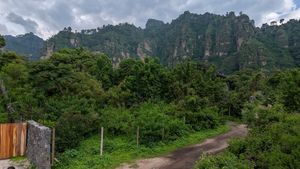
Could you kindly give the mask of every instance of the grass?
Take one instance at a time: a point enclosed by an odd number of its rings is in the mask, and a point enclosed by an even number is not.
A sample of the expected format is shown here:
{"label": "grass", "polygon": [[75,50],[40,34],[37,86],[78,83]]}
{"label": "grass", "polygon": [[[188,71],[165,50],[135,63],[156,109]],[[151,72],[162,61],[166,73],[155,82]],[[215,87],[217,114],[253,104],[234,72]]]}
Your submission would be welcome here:
{"label": "grass", "polygon": [[131,162],[137,159],[142,158],[147,158],[169,153],[170,152],[179,148],[198,143],[208,138],[224,133],[229,130],[228,126],[223,125],[215,129],[211,129],[199,132],[193,133],[181,138],[171,142],[165,143],[158,143],[156,146],[150,147],[141,146],[137,149],[135,142],[124,137],[106,138],[104,140],[104,155],[100,158],[99,151],[99,147],[100,143],[99,136],[95,135],[81,142],[80,146],[76,149],[69,150],[59,156],[59,160],[60,162],[56,164],[55,168],[58,169],[87,169],[85,168],[94,169],[110,169],[115,168],[122,163],[127,162]]}
{"label": "grass", "polygon": [[27,160],[27,158],[23,156],[15,156],[17,157],[13,157],[9,159],[14,162],[18,162]]}
{"label": "grass", "polygon": [[18,157],[14,157],[10,158],[11,161],[13,165],[22,166],[24,168],[31,169],[35,169],[35,168],[29,161],[26,157],[22,156],[16,156]]}

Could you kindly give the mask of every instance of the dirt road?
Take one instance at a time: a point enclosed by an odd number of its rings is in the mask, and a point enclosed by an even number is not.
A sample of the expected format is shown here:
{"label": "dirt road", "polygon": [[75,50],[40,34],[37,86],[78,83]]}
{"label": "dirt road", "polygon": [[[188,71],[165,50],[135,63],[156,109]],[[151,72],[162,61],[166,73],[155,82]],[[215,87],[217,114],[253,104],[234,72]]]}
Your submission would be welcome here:
{"label": "dirt road", "polygon": [[15,167],[15,169],[25,169],[29,168],[30,164],[26,159],[22,160],[15,162],[17,161],[13,161],[11,160],[8,159],[4,160],[0,160],[0,169],[7,169],[9,167]]}
{"label": "dirt road", "polygon": [[239,125],[231,124],[231,130],[224,134],[208,139],[203,142],[199,144],[176,150],[170,154],[161,157],[157,157],[148,159],[137,160],[134,164],[124,164],[116,169],[192,169],[202,153],[206,153],[211,154],[217,153],[223,150],[228,147],[228,143],[229,139],[237,137],[245,137],[248,131],[245,125]]}

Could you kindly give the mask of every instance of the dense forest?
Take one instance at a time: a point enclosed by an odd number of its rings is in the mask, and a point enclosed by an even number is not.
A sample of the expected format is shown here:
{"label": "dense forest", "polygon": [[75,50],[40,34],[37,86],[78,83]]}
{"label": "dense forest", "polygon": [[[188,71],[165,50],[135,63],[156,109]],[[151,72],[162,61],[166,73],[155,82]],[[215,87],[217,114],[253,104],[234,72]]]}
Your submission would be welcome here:
{"label": "dense forest", "polygon": [[[299,168],[300,164],[300,72],[299,68],[285,70],[243,69],[226,76],[217,72],[217,66],[208,63],[187,59],[171,67],[163,66],[158,59],[146,57],[142,60],[131,58],[121,60],[118,67],[114,67],[110,58],[105,54],[92,52],[83,48],[63,49],[52,54],[48,59],[31,62],[12,52],[0,52],[0,77],[1,93],[0,122],[15,122],[33,119],[43,124],[57,129],[57,148],[61,162],[57,164],[56,168],[85,168],[90,167],[111,168],[113,160],[111,156],[101,159],[97,157],[89,159],[82,165],[72,166],[71,158],[81,157],[77,149],[83,140],[97,135],[100,126],[104,126],[108,137],[127,138],[130,144],[135,138],[133,134],[138,126],[142,130],[141,139],[142,151],[149,147],[158,147],[180,139],[192,133],[203,132],[220,127],[229,119],[233,119],[246,123],[250,129],[250,135],[244,139],[238,139],[231,141],[228,151],[216,156],[203,156],[196,168]],[[106,150],[112,152],[120,145],[120,141],[107,141]],[[0,41],[1,48],[5,45],[5,40],[1,36]],[[261,42],[252,39],[254,47]],[[89,151],[97,154],[97,148]],[[137,149],[133,146],[129,149]]]}
{"label": "dense forest", "polygon": [[127,23],[114,26],[108,25],[101,28],[73,32],[71,28],[66,28],[46,41],[43,56],[63,48],[74,48],[82,46],[87,48],[92,51],[101,52],[106,53],[112,60],[116,66],[121,60],[128,58],[144,58],[148,56],[157,57],[162,64],[172,67],[179,63],[187,58],[198,61],[205,61],[217,65],[218,70],[228,74],[246,68],[259,68],[268,69],[289,68],[299,66],[299,44],[300,22],[296,20],[291,20],[283,24],[279,23],[275,25],[264,24],[261,28],[256,27],[253,21],[245,14],[241,13],[237,16],[234,12],[230,12],[225,15],[219,15],[208,13],[198,15],[186,11],[176,19],[169,23],[165,23],[159,20],[149,19],[144,30]]}
{"label": "dense forest", "polygon": [[160,63],[167,66],[172,67],[186,59],[198,61],[202,61],[217,65],[217,70],[227,74],[247,68],[259,68],[270,70],[299,67],[300,60],[299,58],[300,44],[299,40],[300,32],[300,20],[282,21],[270,24],[264,24],[260,27],[256,27],[254,21],[249,18],[246,14],[241,13],[237,15],[233,12],[229,12],[224,15],[218,15],[209,13],[201,14],[195,14],[187,11],[169,23],[153,19],[149,19],[146,24],[145,28],[136,27],[135,25],[124,23],[116,25],[106,25],[94,29],[80,30],[74,30],[70,27],[65,28],[41,44],[41,39],[32,34],[28,34],[18,37],[6,36],[7,44],[6,50],[12,50],[31,59],[39,57],[46,58],[51,57],[54,52],[64,48],[73,48],[84,47],[95,53],[105,53],[111,60],[115,67],[124,59],[131,58],[139,58],[143,60],[146,57],[157,57]]}

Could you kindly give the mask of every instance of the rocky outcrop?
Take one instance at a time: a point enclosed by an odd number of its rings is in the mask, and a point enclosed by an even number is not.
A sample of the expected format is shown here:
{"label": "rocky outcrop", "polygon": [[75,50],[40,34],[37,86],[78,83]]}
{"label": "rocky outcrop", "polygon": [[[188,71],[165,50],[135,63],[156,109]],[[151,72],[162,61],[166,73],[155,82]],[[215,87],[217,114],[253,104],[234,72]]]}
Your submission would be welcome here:
{"label": "rocky outcrop", "polygon": [[[294,59],[298,61],[300,66],[299,43],[299,39],[290,32],[299,32],[300,22],[296,21],[278,26],[271,26],[265,25],[261,28],[256,28],[253,20],[250,20],[248,16],[242,13],[238,16],[231,12],[224,15],[218,15],[207,13],[200,15],[186,12],[170,23],[165,23],[159,20],[149,19],[144,30],[143,29],[127,23],[114,26],[112,25],[105,26],[96,30],[86,30],[81,33],[66,31],[62,31],[48,40],[44,49],[44,55],[48,57],[55,51],[65,48],[85,47],[93,51],[98,51],[107,54],[112,60],[114,66],[118,66],[119,62],[126,58],[134,58],[143,59],[148,56],[159,57],[161,63],[165,65],[172,66],[187,58],[198,60],[203,60],[216,65],[219,68],[226,70],[237,70],[239,65],[243,65],[242,67],[262,66],[267,67],[293,66]],[[243,47],[250,39],[254,39],[258,41],[257,45],[259,48],[251,49],[251,53]],[[259,53],[260,57],[253,57],[253,53]],[[259,51],[261,47],[268,50]],[[230,68],[226,64],[235,66]],[[270,58],[272,55],[277,57]],[[252,57],[251,61],[247,60]],[[83,32],[90,32],[88,34]]]}

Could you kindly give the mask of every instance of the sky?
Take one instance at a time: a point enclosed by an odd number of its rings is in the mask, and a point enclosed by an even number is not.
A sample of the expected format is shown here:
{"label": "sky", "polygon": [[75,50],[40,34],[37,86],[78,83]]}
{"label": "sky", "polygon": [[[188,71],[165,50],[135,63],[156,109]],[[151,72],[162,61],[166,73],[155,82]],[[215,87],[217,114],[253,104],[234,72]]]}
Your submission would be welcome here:
{"label": "sky", "polygon": [[149,18],[157,19],[166,22],[170,22],[185,11],[189,11],[193,13],[201,14],[208,12],[218,14],[225,14],[228,12],[233,11],[237,13],[242,12],[250,16],[250,18],[255,20],[256,26],[276,20],[285,19],[286,22],[290,19],[300,19],[300,0],[0,0],[0,34],[7,35],[17,35],[31,32],[45,39],[49,38],[65,27],[71,26],[75,30],[88,29],[100,27],[109,24],[117,24],[127,22],[143,28]]}

